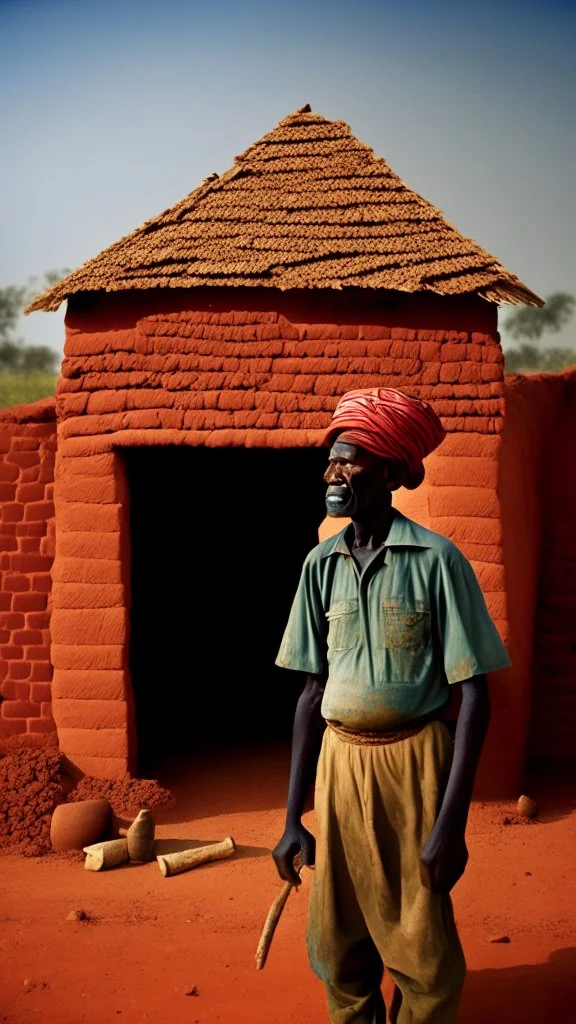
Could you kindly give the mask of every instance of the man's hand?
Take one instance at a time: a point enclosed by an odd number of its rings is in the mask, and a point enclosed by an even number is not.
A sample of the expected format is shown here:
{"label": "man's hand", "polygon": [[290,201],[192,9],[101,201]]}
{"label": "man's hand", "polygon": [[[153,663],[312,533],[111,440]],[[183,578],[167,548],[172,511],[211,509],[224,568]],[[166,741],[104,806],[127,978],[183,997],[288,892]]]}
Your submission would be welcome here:
{"label": "man's hand", "polygon": [[433,892],[450,892],[465,870],[468,859],[468,853],[465,841],[465,831],[476,770],[490,717],[490,702],[485,676],[474,676],[462,682],[462,700],[457,722],[453,757],[448,779],[437,820],[420,856],[420,872],[422,884]]}
{"label": "man's hand", "polygon": [[441,893],[449,893],[463,874],[468,860],[468,852],[463,828],[459,827],[451,830],[438,830],[434,828],[421,854],[420,861],[420,876],[423,885],[431,891]]}
{"label": "man's hand", "polygon": [[295,885],[300,885],[300,878],[294,867],[294,859],[299,853],[303,864],[312,868],[315,863],[315,838],[301,823],[291,826],[287,826],[282,837],[272,853],[280,878]]}

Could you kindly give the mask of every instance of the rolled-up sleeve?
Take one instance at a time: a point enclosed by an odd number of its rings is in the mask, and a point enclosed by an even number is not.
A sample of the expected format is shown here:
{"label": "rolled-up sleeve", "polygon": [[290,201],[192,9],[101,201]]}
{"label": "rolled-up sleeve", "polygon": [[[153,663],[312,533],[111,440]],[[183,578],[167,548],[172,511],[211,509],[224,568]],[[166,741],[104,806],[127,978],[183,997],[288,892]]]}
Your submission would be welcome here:
{"label": "rolled-up sleeve", "polygon": [[443,655],[445,675],[449,684],[461,682],[470,678],[510,667],[510,661],[505,647],[487,609],[485,600],[476,576],[469,561],[454,547],[440,559],[436,583],[436,607],[438,632]]}
{"label": "rolled-up sleeve", "polygon": [[310,674],[321,675],[326,672],[327,632],[327,622],[322,603],[320,588],[317,576],[317,564],[314,558],[314,552],[311,552],[304,564],[299,583],[276,661],[277,666]]}

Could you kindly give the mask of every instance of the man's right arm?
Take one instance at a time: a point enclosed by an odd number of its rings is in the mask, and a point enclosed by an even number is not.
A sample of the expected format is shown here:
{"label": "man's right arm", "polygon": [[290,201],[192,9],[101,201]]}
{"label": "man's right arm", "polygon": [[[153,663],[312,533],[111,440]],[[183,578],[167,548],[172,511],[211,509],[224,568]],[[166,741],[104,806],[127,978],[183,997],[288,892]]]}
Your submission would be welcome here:
{"label": "man's right arm", "polygon": [[305,686],[296,707],[293,731],[291,766],[285,829],[283,835],[272,854],[281,878],[296,884],[301,880],[294,867],[294,857],[301,853],[302,863],[312,867],[315,862],[315,838],[302,824],[301,820],[310,788],[314,780],[325,724],[321,714],[321,705],[326,681],[322,676],[308,674]]}

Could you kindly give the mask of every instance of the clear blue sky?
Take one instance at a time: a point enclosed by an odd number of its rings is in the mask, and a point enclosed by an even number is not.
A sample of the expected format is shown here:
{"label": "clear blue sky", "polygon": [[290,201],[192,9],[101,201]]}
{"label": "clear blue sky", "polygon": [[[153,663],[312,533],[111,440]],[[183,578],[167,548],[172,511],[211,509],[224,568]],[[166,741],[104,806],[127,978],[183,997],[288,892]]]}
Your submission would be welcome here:
{"label": "clear blue sky", "polygon": [[[0,127],[3,155],[0,167],[0,285],[22,282],[51,268],[77,266],[195,188],[208,173],[227,170],[236,155],[304,102],[329,118],[341,118],[414,189],[433,202],[462,233],[476,239],[542,297],[556,290],[576,291],[576,205],[574,195],[576,164],[576,0],[205,0],[0,0]],[[62,346],[62,314],[34,313],[22,323],[27,339]],[[553,339],[555,344],[576,344],[576,322]]]}

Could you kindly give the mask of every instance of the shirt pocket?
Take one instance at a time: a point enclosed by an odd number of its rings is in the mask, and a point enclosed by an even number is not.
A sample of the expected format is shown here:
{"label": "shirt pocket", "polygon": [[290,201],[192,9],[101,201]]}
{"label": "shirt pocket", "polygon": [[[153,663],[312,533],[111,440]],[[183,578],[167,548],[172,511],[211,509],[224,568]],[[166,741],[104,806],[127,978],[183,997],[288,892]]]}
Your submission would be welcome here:
{"label": "shirt pocket", "polygon": [[358,644],[360,635],[359,622],[359,608],[357,599],[333,601],[330,608],[326,613],[328,624],[328,635],[327,640],[329,652],[346,651],[352,649]]}
{"label": "shirt pocket", "polygon": [[383,601],[380,614],[379,647],[385,651],[388,666],[389,682],[398,683],[419,683],[422,678],[424,663],[423,657],[430,647],[431,639],[431,618],[429,606],[425,601],[414,600],[409,603],[397,600]]}

